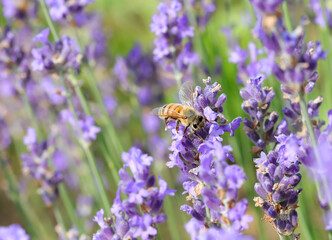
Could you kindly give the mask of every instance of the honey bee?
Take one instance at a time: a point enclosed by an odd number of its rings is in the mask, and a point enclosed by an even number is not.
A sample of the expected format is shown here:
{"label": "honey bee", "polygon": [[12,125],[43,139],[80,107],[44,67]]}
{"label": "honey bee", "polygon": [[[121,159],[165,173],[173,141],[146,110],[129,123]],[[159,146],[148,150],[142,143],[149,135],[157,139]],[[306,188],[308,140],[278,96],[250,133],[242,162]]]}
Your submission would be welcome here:
{"label": "honey bee", "polygon": [[158,116],[164,120],[167,127],[169,120],[176,120],[176,127],[177,133],[179,130],[179,125],[182,124],[185,128],[184,135],[189,127],[196,136],[201,137],[196,134],[196,130],[200,129],[204,126],[205,120],[202,114],[199,113],[193,106],[193,93],[194,95],[193,88],[191,82],[185,82],[181,87],[179,92],[179,96],[181,104],[177,103],[173,103],[165,104],[164,106],[153,109],[151,114]]}

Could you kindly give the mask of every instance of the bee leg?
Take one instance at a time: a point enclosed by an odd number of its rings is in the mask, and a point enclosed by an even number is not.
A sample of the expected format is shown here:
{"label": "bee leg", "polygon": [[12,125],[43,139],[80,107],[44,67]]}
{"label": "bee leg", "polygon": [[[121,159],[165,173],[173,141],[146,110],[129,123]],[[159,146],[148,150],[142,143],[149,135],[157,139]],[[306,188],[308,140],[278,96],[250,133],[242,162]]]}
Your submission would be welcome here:
{"label": "bee leg", "polygon": [[190,125],[190,124],[186,126],[184,130],[184,134],[185,134],[187,130]]}
{"label": "bee leg", "polygon": [[205,140],[195,132],[194,131],[194,135],[199,138],[204,142],[205,142]]}
{"label": "bee leg", "polygon": [[178,134],[179,130],[180,120],[177,120],[176,123],[176,130]]}
{"label": "bee leg", "polygon": [[167,126],[169,119],[170,118],[164,118],[165,126],[167,130],[168,127]]}

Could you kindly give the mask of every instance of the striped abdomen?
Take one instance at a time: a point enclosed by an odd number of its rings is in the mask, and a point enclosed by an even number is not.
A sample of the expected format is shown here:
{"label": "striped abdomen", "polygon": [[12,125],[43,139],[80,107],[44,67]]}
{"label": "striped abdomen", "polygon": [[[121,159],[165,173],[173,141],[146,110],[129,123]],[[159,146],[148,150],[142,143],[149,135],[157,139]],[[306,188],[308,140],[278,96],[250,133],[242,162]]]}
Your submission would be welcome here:
{"label": "striped abdomen", "polygon": [[159,116],[164,118],[169,117],[175,119],[181,118],[180,117],[180,112],[182,111],[183,107],[181,104],[171,103],[172,104],[167,104],[160,108],[159,107],[159,112],[158,114]]}

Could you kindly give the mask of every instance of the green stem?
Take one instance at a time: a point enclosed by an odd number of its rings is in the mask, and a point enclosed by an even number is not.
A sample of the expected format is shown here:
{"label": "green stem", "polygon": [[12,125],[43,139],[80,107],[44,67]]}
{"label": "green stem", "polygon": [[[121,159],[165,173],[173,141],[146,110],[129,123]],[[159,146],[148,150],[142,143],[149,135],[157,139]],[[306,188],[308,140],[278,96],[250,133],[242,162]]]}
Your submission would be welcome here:
{"label": "green stem", "polygon": [[9,165],[5,166],[6,164],[3,159],[0,158],[0,168],[3,175],[7,181],[9,186],[10,197],[16,206],[19,213],[23,220],[25,228],[31,237],[35,237],[39,236],[40,231],[39,224],[29,224],[33,221],[32,220],[26,212],[23,204],[19,195],[18,184],[16,179]]}
{"label": "green stem", "polygon": [[[59,231],[64,230],[62,231],[67,232],[67,230],[65,226],[64,220],[61,214],[61,212],[59,206],[57,202],[55,202],[53,206],[53,210],[55,218],[57,223],[60,226],[61,230]],[[66,240],[68,239],[65,234],[65,238]]]}
{"label": "green stem", "polygon": [[73,204],[71,201],[70,197],[66,188],[64,184],[62,183],[60,183],[59,188],[61,199],[62,199],[67,213],[68,213],[69,217],[74,224],[75,224],[79,231],[79,232],[84,233],[84,229],[82,224],[75,212],[76,212]]}
{"label": "green stem", "polygon": [[[108,200],[107,193],[105,188],[100,174],[95,161],[92,153],[87,142],[86,143],[84,139],[78,139],[79,142],[87,157],[89,166],[95,182],[95,184],[102,200],[103,204],[103,208],[106,210],[110,209],[110,205]],[[60,73],[60,77],[62,84],[65,88],[65,96],[66,94],[67,101],[69,108],[73,114],[76,122],[77,123],[79,119],[78,118],[72,99],[63,75],[64,74]],[[82,135],[82,131],[79,127],[79,134]]]}
{"label": "green stem", "polygon": [[286,236],[279,234],[279,239],[282,240],[293,240],[293,236]]}
{"label": "green stem", "polygon": [[320,0],[319,3],[320,1],[320,5],[322,12],[325,25],[324,23],[325,26],[324,26],[327,30],[328,28],[328,21],[326,13],[326,9],[327,9],[326,7],[325,0]]}
{"label": "green stem", "polygon": [[51,18],[47,7],[46,4],[45,0],[39,0],[41,7],[41,8],[46,19],[48,25],[50,29],[52,34],[55,41],[58,41],[60,38],[58,34]]}
{"label": "green stem", "polygon": [[[88,73],[90,81],[88,81],[90,88],[92,92],[93,96],[101,108],[103,114],[105,119],[104,118],[104,123],[107,131],[106,138],[111,144],[113,147],[112,151],[113,150],[116,154],[117,158],[115,159],[120,159],[121,155],[124,150],[119,137],[115,130],[114,126],[112,122],[108,116],[108,113],[104,103],[99,89],[97,85],[97,79],[96,79],[93,71],[89,63],[86,64],[86,69]],[[79,36],[78,30],[76,29],[75,33],[78,44],[81,51],[84,49]]]}
{"label": "green stem", "polygon": [[30,101],[25,90],[21,94],[26,110],[27,109],[29,117],[30,117],[32,124],[37,133],[38,139],[44,138],[43,137],[43,133],[41,129],[33,109],[31,105]]}
{"label": "green stem", "polygon": [[[78,85],[78,81],[74,75],[71,75],[68,77],[72,85],[74,86],[75,92],[78,97],[84,111],[86,115],[92,115],[92,114],[91,110],[81,89]],[[105,158],[106,159],[111,172],[112,172],[112,176],[115,181],[115,183],[117,183],[118,177],[117,171],[120,167],[118,161],[116,161],[116,156],[105,149],[107,151],[102,151],[103,154]],[[112,144],[108,141],[109,139],[104,135],[106,134],[102,134],[102,139],[104,144],[105,140],[107,143],[111,145]]]}
{"label": "green stem", "polygon": [[[318,152],[316,136],[314,132],[308,112],[305,99],[303,95],[301,95],[300,98],[300,103],[301,113],[303,120],[303,122],[307,129],[311,141],[315,156],[317,164],[319,169],[323,169],[321,160],[320,156]],[[327,196],[328,196],[328,200],[329,208],[332,209],[332,205],[331,194],[329,193],[330,189],[326,179],[324,176],[320,176],[322,177],[323,188],[324,186],[325,191],[328,191]],[[322,196],[321,184],[318,182],[317,177],[314,177],[317,190],[319,199],[323,199]]]}
{"label": "green stem", "polygon": [[92,153],[89,148],[85,147],[83,147],[84,150],[86,155],[87,155],[88,162],[91,169],[92,174],[93,173],[96,184],[96,186],[100,195],[103,205],[104,210],[107,211],[111,208],[110,204],[108,200],[107,193],[104,186],[101,176],[99,173],[99,171],[93,157]]}
{"label": "green stem", "polygon": [[283,13],[284,11],[285,23],[286,27],[289,32],[291,32],[293,28],[292,25],[290,14],[288,7],[288,5],[287,1],[283,1],[282,5]]}

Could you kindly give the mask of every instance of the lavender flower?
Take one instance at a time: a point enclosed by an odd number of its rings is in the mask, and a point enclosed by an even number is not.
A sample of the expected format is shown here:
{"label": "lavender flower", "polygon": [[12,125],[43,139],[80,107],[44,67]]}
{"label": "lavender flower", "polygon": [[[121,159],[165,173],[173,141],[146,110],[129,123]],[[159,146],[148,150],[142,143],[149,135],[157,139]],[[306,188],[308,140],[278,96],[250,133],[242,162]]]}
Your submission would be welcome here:
{"label": "lavender flower", "polygon": [[202,29],[204,29],[210,19],[212,14],[216,11],[216,1],[214,0],[205,0],[201,1],[195,0],[191,0],[190,3],[192,7],[195,12],[195,15],[198,26]]}
{"label": "lavender flower", "polygon": [[212,83],[210,78],[203,80],[206,85],[204,89],[197,86],[194,95],[194,107],[204,116],[207,121],[201,130],[196,131],[196,136],[191,133],[183,133],[184,127],[180,125],[180,130],[177,132],[175,122],[171,122],[167,125],[172,131],[173,137],[173,141],[169,150],[173,152],[170,155],[170,161],[167,166],[172,167],[176,166],[180,168],[182,173],[186,176],[187,180],[183,182],[183,187],[188,195],[187,200],[191,202],[193,206],[187,205],[182,205],[181,210],[185,211],[198,221],[200,229],[209,228],[215,228],[217,232],[222,229],[238,233],[242,232],[244,228],[248,228],[248,223],[253,220],[251,216],[245,214],[248,204],[246,199],[237,202],[238,196],[238,191],[244,182],[246,178],[242,168],[236,165],[229,165],[228,160],[234,161],[231,146],[223,146],[221,136],[226,132],[230,132],[233,136],[235,131],[239,126],[242,118],[237,118],[228,124],[222,113],[223,109],[222,105],[226,100],[226,95],[222,94],[219,97],[218,94],[221,90],[221,86],[216,83]]}
{"label": "lavender flower", "polygon": [[246,118],[242,120],[245,126],[244,129],[249,139],[256,144],[257,149],[253,149],[253,153],[264,149],[269,142],[274,142],[275,133],[274,127],[278,120],[279,116],[275,111],[268,112],[270,107],[271,102],[275,96],[275,94],[272,88],[262,87],[263,81],[262,77],[258,77],[250,80],[250,84],[247,85],[245,89],[240,90],[240,94],[244,100],[242,106],[242,110],[250,116],[250,119]]}
{"label": "lavender flower", "polygon": [[[229,62],[236,64],[238,70],[237,77],[237,81],[242,84],[247,85],[248,80],[260,76],[265,79],[271,74],[274,61],[274,52],[269,52],[267,57],[261,57],[265,53],[262,49],[258,49],[255,44],[251,42],[248,45],[248,51],[239,47],[240,46],[235,46],[233,50],[230,54]],[[248,58],[249,62],[247,64]]]}
{"label": "lavender flower", "polygon": [[108,57],[109,57],[107,53],[107,42],[108,40],[102,28],[102,19],[99,15],[95,14],[90,16],[89,19],[88,29],[89,29],[91,37],[89,45],[86,46],[85,51],[85,55],[90,64],[94,65],[97,67],[101,66],[108,67]]}
{"label": "lavender flower", "polygon": [[54,148],[52,145],[52,138],[50,141],[46,141],[38,142],[36,133],[33,128],[28,128],[27,134],[23,140],[29,151],[29,154],[23,154],[21,155],[23,171],[26,174],[30,175],[33,179],[37,180],[40,186],[38,192],[42,197],[46,205],[50,205],[57,199],[58,195],[58,186],[63,180],[63,176],[60,170],[54,170],[49,166],[54,156]]}
{"label": "lavender flower", "polygon": [[298,170],[300,170],[299,166],[301,162],[301,142],[294,135],[286,136],[281,134],[278,138],[278,144],[274,151],[270,151],[268,155],[262,152],[260,158],[255,159],[257,170],[257,177],[260,182],[255,184],[255,189],[259,196],[254,199],[256,206],[262,207],[265,213],[265,217],[270,223],[271,221],[279,234],[286,236],[293,235],[298,224],[296,208],[298,207],[298,195],[301,193],[302,189],[295,189],[302,177]]}
{"label": "lavender flower", "polygon": [[101,129],[98,127],[94,125],[94,118],[91,116],[87,116],[80,118],[77,122],[73,114],[70,110],[65,109],[61,111],[61,118],[63,122],[67,122],[72,126],[76,133],[81,138],[85,141],[88,142],[92,142],[90,141],[96,140],[97,136]]}
{"label": "lavender flower", "polygon": [[246,240],[253,240],[253,238],[249,236],[240,235],[236,233],[230,231],[226,231],[222,229],[218,229],[214,228],[204,229],[199,221],[193,218],[185,225],[185,227],[187,231],[190,235],[192,240],[215,240],[219,239]]}
{"label": "lavender flower", "polygon": [[[129,53],[127,57],[118,57],[114,66],[114,73],[119,81],[121,87],[127,91],[131,92],[137,96],[138,100],[143,106],[147,106],[158,102],[162,99],[165,85],[162,79],[157,72],[157,66],[154,62],[151,56],[147,54],[143,54],[142,49],[139,45],[135,45]],[[129,84],[131,80],[133,84]]]}
{"label": "lavender flower", "polygon": [[332,151],[332,142],[331,138],[332,124],[332,109],[328,113],[328,122],[326,127],[324,130],[316,129],[317,144],[317,148],[316,153],[314,147],[310,144],[302,144],[303,150],[306,154],[302,161],[308,168],[309,172],[311,176],[320,186],[318,197],[319,203],[321,207],[324,211],[325,228],[328,232],[332,230],[332,214],[330,204],[332,197],[332,190],[331,185],[332,181],[331,174],[332,167],[331,163],[330,158]]}
{"label": "lavender flower", "polygon": [[255,9],[264,13],[271,14],[275,13],[277,8],[279,7],[279,5],[285,0],[250,0],[251,3]]}
{"label": "lavender flower", "polygon": [[5,227],[1,226],[0,229],[0,240],[11,240],[9,239],[18,240],[30,240],[30,238],[25,231],[20,225],[16,224],[12,224],[12,225]]}
{"label": "lavender flower", "polygon": [[[117,193],[111,210],[113,217],[104,218],[104,209],[99,210],[93,221],[97,222],[101,229],[93,235],[93,240],[106,239],[136,239],[140,237],[144,240],[147,239],[153,239],[157,233],[156,224],[166,221],[166,215],[160,213],[164,198],[168,195],[174,195],[174,190],[169,189],[166,182],[159,177],[159,187],[156,186],[156,180],[154,175],[150,175],[150,168],[153,158],[144,153],[138,148],[132,147],[128,153],[122,153],[122,159],[125,163],[123,168],[118,171],[121,179]],[[126,195],[127,199],[121,199],[121,193]],[[128,172],[130,168],[131,174]]]}
{"label": "lavender flower", "polygon": [[[327,7],[324,9],[322,9],[321,2],[318,0],[310,0],[310,9],[313,10],[314,14],[315,14],[315,18],[314,20],[316,24],[323,28],[332,26],[331,10]],[[327,22],[326,24],[324,17],[324,14],[325,14],[327,19],[326,18]],[[328,24],[328,26],[325,25]]]}
{"label": "lavender flower", "polygon": [[21,40],[22,37],[29,37],[29,31],[23,28],[18,31],[14,31],[7,25],[0,36],[0,61],[1,77],[0,84],[1,88],[0,93],[4,96],[10,96],[15,94],[17,90],[21,91],[21,88],[25,86],[31,79],[31,72],[29,66],[30,56],[29,52],[31,47],[29,43]]}
{"label": "lavender flower", "polygon": [[11,144],[11,136],[8,127],[6,123],[3,119],[0,118],[0,150],[3,151]]}
{"label": "lavender flower", "polygon": [[56,231],[58,235],[59,239],[60,240],[88,240],[92,239],[90,238],[84,234],[80,235],[78,230],[74,227],[70,228],[67,232],[60,226],[58,224],[55,228]]}
{"label": "lavender flower", "polygon": [[168,4],[162,1],[159,5],[158,10],[160,13],[153,15],[150,27],[152,32],[156,35],[157,39],[155,41],[154,57],[155,61],[159,62],[164,59],[164,64],[168,65],[169,61],[174,63],[171,67],[173,72],[176,70],[182,73],[185,73],[190,65],[198,64],[199,60],[197,53],[192,51],[192,44],[190,39],[194,36],[194,28],[189,25],[188,16],[182,11],[183,7],[181,2],[177,0],[173,0]]}
{"label": "lavender flower", "polygon": [[34,59],[31,65],[33,71],[45,71],[47,72],[60,71],[64,72],[70,69],[72,69],[78,72],[79,71],[82,58],[82,54],[79,52],[79,48],[75,41],[71,39],[67,36],[63,36],[60,40],[54,43],[49,43],[48,38],[50,32],[48,28],[47,28],[34,37],[33,41],[42,43],[42,47],[38,48],[34,48],[31,53]]}
{"label": "lavender flower", "polygon": [[38,7],[37,1],[21,0],[2,0],[3,14],[4,17],[8,20],[12,20],[16,19],[23,20],[28,18],[32,18],[36,17],[37,9],[37,5]]}
{"label": "lavender flower", "polygon": [[71,1],[65,0],[46,0],[46,4],[48,5],[50,14],[53,20],[57,22],[59,22],[63,24],[67,23],[71,23],[75,24],[79,26],[83,25],[86,21],[88,17],[86,13],[83,10],[90,4],[94,2],[94,0],[75,0]]}

